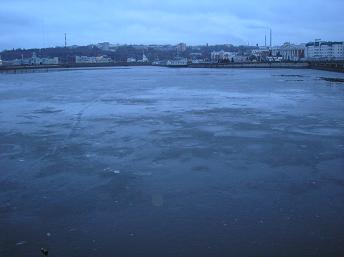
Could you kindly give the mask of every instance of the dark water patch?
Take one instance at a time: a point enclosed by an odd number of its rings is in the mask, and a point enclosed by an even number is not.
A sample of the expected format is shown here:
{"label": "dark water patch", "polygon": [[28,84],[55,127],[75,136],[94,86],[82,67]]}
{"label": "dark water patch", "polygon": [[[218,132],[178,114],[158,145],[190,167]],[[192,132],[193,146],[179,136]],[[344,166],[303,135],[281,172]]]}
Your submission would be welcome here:
{"label": "dark water patch", "polygon": [[120,104],[131,105],[152,105],[156,103],[157,101],[158,100],[151,99],[129,98],[118,98],[117,97],[116,102]]}
{"label": "dark water patch", "polygon": [[45,108],[34,110],[33,113],[40,114],[54,114],[59,113],[64,111],[65,110],[57,109],[56,109],[52,107],[45,107]]}
{"label": "dark water patch", "polygon": [[104,97],[99,101],[103,102],[108,103],[116,102],[117,100],[117,98],[115,97]]}
{"label": "dark water patch", "polygon": [[283,181],[275,180],[277,181],[260,181],[250,182],[246,183],[246,187],[250,189],[251,190],[261,191],[278,192],[283,192],[292,195],[298,196],[311,193],[314,191],[318,191],[322,186],[322,184],[315,180],[306,180],[302,179],[293,181],[287,179]]}
{"label": "dark water patch", "polygon": [[272,76],[285,77],[294,77],[301,78],[306,77],[304,75],[300,75],[290,74],[282,74],[278,75],[274,75]]}
{"label": "dark water patch", "polygon": [[27,114],[23,114],[21,115],[17,115],[17,117],[21,118],[22,117],[26,119],[32,120],[35,119],[39,119],[40,117],[41,116]]}
{"label": "dark water patch", "polygon": [[207,166],[196,166],[192,168],[193,171],[200,172],[208,172],[209,171],[209,167]]}
{"label": "dark water patch", "polygon": [[34,121],[20,121],[22,122],[18,122],[15,124],[22,125],[33,125],[37,123]]}
{"label": "dark water patch", "polygon": [[52,123],[44,125],[45,128],[50,129],[54,128],[57,129],[72,129],[73,125],[72,123],[63,122],[59,123],[60,122],[56,123]]}
{"label": "dark water patch", "polygon": [[323,182],[324,181],[331,184],[335,185],[343,189],[344,189],[344,177],[343,179],[337,178],[323,178]]}
{"label": "dark water patch", "polygon": [[12,180],[6,179],[1,181],[0,182],[0,187],[2,192],[4,192],[16,190],[20,188],[20,185],[18,184],[19,183]]}
{"label": "dark water patch", "polygon": [[330,82],[340,83],[344,83],[344,79],[340,78],[334,78],[324,77],[320,77],[321,80],[324,80]]}
{"label": "dark water patch", "polygon": [[258,111],[256,109],[252,108],[230,108],[224,107],[222,108],[215,108],[200,110],[196,110],[187,112],[187,114],[194,115],[215,115],[213,114],[220,115],[226,115],[245,114],[254,114]]}

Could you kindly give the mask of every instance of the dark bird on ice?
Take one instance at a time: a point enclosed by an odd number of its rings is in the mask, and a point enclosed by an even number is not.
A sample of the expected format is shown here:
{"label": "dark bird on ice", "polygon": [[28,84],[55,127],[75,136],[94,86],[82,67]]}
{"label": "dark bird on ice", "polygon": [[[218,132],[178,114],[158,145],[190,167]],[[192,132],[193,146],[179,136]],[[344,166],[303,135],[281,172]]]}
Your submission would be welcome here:
{"label": "dark bird on ice", "polygon": [[43,256],[47,257],[45,256],[48,256],[48,250],[43,248],[41,248],[41,254],[42,252]]}

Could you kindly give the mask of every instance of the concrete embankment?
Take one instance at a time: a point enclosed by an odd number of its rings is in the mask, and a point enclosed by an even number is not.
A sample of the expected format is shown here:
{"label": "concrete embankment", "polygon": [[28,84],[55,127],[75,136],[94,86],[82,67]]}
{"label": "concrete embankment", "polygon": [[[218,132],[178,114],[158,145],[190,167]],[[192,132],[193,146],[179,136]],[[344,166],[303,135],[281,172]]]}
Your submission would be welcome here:
{"label": "concrete embankment", "polygon": [[194,68],[261,68],[266,69],[270,68],[293,69],[314,69],[331,71],[336,72],[344,72],[344,61],[338,62],[331,62],[297,62],[275,63],[240,63],[218,64],[209,63],[195,64],[190,64],[189,67]]}
{"label": "concrete embankment", "polygon": [[0,66],[0,73],[21,73],[42,72],[47,72],[55,70],[77,69],[85,69],[90,68],[88,69],[101,68],[121,67],[138,66],[149,66],[152,64],[146,63],[131,63],[122,62],[118,63],[110,63],[88,64],[71,64],[49,65],[32,65],[10,66]]}
{"label": "concrete embankment", "polygon": [[309,64],[307,63],[231,63],[229,64],[193,64],[189,65],[189,67],[196,68],[288,68],[292,69],[301,68],[309,68]]}
{"label": "concrete embankment", "polygon": [[192,64],[188,67],[197,68],[266,68],[271,68],[300,69],[304,68],[324,70],[336,72],[344,72],[344,61],[328,61],[324,62],[318,61],[320,62],[303,62],[295,63],[297,62],[275,63],[240,63],[218,64]]}
{"label": "concrete embankment", "polygon": [[342,62],[311,62],[309,63],[309,67],[313,69],[325,70],[329,71],[340,72],[344,73],[344,61],[340,61]]}
{"label": "concrete embankment", "polygon": [[[258,68],[267,69],[271,68],[292,69],[304,69],[306,68],[324,70],[338,72],[344,72],[344,62],[306,62],[294,63],[290,62],[288,63],[239,63],[217,64],[211,63],[189,64],[188,67],[191,68]],[[0,66],[0,73],[16,73],[39,72],[47,72],[55,70],[78,69],[90,69],[101,68],[124,67],[147,66],[153,66],[149,63],[130,63],[122,62],[120,63],[111,63],[89,64],[73,64],[51,65],[23,66]]]}

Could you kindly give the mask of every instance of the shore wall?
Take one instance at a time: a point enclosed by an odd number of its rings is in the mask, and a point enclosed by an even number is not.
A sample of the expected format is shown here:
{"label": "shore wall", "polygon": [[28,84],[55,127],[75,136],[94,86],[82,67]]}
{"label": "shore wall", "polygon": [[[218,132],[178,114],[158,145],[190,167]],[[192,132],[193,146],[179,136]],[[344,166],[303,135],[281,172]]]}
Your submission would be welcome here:
{"label": "shore wall", "polygon": [[[241,63],[219,64],[189,64],[188,67],[191,68],[257,68],[266,69],[270,68],[293,69],[307,69],[305,68],[324,70],[338,72],[344,72],[344,62],[311,62],[309,63],[304,62],[300,63]],[[28,66],[0,66],[0,73],[17,73],[40,72],[47,72],[55,70],[75,69],[79,68],[84,69],[120,67],[153,66],[149,63],[129,63],[124,62],[120,63],[111,63],[89,64],[79,64],[57,65],[50,65]],[[166,67],[165,65],[160,67]]]}
{"label": "shore wall", "polygon": [[58,70],[84,68],[107,68],[116,67],[147,66],[151,66],[151,64],[149,63],[132,63],[123,62],[119,63],[111,63],[79,64],[71,64],[49,65],[40,65],[32,66],[28,65],[18,66],[0,66],[0,73],[20,73],[41,72],[46,72],[54,70]]}
{"label": "shore wall", "polygon": [[306,63],[232,63],[230,64],[193,64],[189,65],[189,67],[196,68],[288,68],[292,69],[299,68],[308,68],[310,64]]}
{"label": "shore wall", "polygon": [[310,68],[315,69],[324,70],[329,71],[340,72],[344,73],[344,61],[340,62],[310,62],[309,65]]}

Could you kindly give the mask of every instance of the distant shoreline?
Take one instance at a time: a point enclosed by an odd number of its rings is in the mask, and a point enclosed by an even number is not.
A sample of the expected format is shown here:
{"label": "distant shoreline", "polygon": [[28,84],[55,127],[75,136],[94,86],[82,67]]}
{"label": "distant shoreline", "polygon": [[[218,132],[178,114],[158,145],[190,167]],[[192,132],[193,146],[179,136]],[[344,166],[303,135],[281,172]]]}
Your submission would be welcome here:
{"label": "distant shoreline", "polygon": [[[205,63],[197,64],[189,64],[186,68],[220,68],[225,69],[233,68],[237,69],[250,68],[255,68],[268,69],[272,68],[289,69],[314,69],[330,71],[336,72],[340,72],[344,73],[344,63],[326,62],[320,62],[308,63],[305,62],[301,63],[240,63],[218,64],[210,64]],[[54,65],[20,66],[0,66],[0,73],[22,73],[55,70],[83,69],[88,68],[92,69],[97,68],[106,68],[123,67],[127,68],[132,67],[141,67],[145,66],[154,67],[158,67],[149,63],[128,63],[124,62],[122,63],[112,63],[90,64],[68,64]],[[160,67],[164,67],[169,68],[166,66],[157,66]]]}

